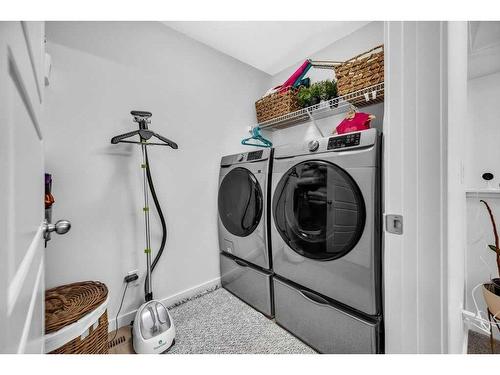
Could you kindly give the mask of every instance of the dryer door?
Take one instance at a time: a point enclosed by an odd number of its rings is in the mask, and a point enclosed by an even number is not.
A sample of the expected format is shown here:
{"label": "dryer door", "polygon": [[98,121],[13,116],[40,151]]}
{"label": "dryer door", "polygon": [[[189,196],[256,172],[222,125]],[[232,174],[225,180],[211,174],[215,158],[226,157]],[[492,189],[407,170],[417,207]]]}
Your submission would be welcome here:
{"label": "dryer door", "polygon": [[225,228],[232,234],[239,237],[245,237],[251,234],[257,227],[261,219],[263,211],[263,194],[260,186],[256,178],[247,168],[238,167],[231,170],[223,179],[219,187],[218,198],[218,210],[221,221]]}
{"label": "dryer door", "polygon": [[342,257],[351,251],[357,244],[364,230],[366,214],[364,201],[359,187],[350,175],[340,167],[330,162],[315,160],[308,160],[295,165],[285,173],[275,189],[273,200],[273,215],[276,228],[282,238],[289,247],[300,255],[312,259],[326,261]]}

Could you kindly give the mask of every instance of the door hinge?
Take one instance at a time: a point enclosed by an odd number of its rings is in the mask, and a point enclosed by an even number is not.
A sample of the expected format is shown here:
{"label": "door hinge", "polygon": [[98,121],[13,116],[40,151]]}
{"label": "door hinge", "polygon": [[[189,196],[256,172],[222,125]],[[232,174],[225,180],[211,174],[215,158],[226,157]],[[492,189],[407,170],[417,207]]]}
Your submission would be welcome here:
{"label": "door hinge", "polygon": [[387,214],[385,216],[385,228],[386,232],[394,234],[401,235],[403,234],[403,215]]}

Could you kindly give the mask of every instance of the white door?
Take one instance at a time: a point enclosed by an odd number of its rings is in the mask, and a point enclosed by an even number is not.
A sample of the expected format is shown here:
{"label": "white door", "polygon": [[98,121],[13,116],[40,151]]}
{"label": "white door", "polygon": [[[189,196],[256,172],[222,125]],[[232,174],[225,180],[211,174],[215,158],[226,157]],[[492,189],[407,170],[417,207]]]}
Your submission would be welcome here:
{"label": "white door", "polygon": [[43,353],[44,349],[43,337],[44,325],[44,250],[43,231],[44,209],[44,173],[42,109],[43,98],[44,22],[0,22],[0,209],[2,220],[0,224],[0,353]]}
{"label": "white door", "polygon": [[403,234],[384,233],[384,273],[385,301],[384,305],[386,344],[386,353],[447,353],[447,263],[446,190],[447,162],[446,157],[447,125],[447,22],[387,22],[385,30],[386,92],[384,127],[384,184],[385,214],[403,215]]}

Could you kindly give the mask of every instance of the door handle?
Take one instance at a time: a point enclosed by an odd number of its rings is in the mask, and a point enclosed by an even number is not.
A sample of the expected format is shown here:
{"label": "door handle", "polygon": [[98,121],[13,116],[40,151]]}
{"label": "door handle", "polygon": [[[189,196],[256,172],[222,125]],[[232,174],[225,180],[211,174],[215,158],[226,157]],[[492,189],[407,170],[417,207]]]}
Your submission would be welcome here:
{"label": "door handle", "polygon": [[244,262],[237,259],[233,259],[234,262],[243,267],[248,267],[248,265]]}
{"label": "door handle", "polygon": [[49,224],[47,220],[45,220],[43,226],[43,232],[44,238],[46,241],[50,240],[50,235],[53,231],[60,235],[67,233],[71,228],[71,224],[70,221],[66,220],[59,220],[54,224],[50,223]]}
{"label": "door handle", "polygon": [[319,304],[326,305],[330,305],[329,301],[317,295],[306,290],[300,289],[299,288],[299,292],[306,298],[310,300]]}

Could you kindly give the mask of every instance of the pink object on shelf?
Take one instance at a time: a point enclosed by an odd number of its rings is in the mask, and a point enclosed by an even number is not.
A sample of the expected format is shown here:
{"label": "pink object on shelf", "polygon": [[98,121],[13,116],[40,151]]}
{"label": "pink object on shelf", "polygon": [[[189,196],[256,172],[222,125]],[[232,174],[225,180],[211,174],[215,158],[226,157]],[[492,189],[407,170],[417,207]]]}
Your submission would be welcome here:
{"label": "pink object on shelf", "polygon": [[371,120],[370,118],[370,114],[364,113],[355,113],[352,119],[347,118],[342,121],[336,128],[337,134],[341,134],[365,130],[369,129]]}
{"label": "pink object on shelf", "polygon": [[285,91],[295,83],[298,77],[300,77],[305,70],[309,68],[310,64],[311,64],[309,60],[307,60],[289,77],[281,87],[280,92],[281,93]]}

